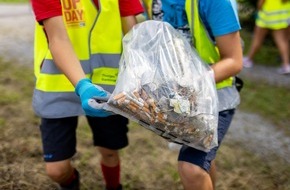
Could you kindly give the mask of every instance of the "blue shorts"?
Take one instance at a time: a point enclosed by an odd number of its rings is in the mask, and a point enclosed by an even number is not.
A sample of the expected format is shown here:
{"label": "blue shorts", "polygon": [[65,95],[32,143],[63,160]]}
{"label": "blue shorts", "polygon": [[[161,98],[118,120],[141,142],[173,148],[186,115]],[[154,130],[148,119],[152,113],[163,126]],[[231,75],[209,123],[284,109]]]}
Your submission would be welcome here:
{"label": "blue shorts", "polygon": [[182,147],[179,154],[178,161],[183,161],[191,163],[199,166],[208,172],[209,172],[211,164],[211,161],[215,159],[217,151],[226,133],[227,132],[233,117],[235,111],[233,108],[232,110],[228,110],[220,112],[219,111],[218,130],[218,146],[212,149],[208,152],[206,152],[184,145]]}
{"label": "blue shorts", "polygon": [[[71,158],[76,152],[76,131],[78,123],[78,116],[74,117],[60,118],[54,119],[50,119],[42,118],[41,121],[40,128],[42,140],[44,159],[47,162],[52,162],[59,161]],[[87,119],[93,135],[93,142],[95,146],[105,147],[109,149],[116,150],[126,147],[128,144],[128,139],[127,135],[128,129],[128,119],[119,115],[112,116],[99,118],[95,117],[87,117]]]}

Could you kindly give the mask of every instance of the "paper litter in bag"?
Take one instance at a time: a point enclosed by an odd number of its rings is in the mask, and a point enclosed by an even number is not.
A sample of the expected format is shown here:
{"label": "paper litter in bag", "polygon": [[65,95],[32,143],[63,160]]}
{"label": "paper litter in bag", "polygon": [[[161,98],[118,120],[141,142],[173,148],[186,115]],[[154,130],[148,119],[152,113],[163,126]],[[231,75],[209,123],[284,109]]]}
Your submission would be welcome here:
{"label": "paper litter in bag", "polygon": [[119,72],[115,90],[113,92],[107,104],[107,109],[137,122],[146,128],[161,136],[169,141],[187,145],[206,152],[217,145],[218,102],[216,89],[211,68],[201,60],[196,52],[179,32],[167,23],[159,21],[146,21],[135,26],[123,39],[123,53],[120,61]]}

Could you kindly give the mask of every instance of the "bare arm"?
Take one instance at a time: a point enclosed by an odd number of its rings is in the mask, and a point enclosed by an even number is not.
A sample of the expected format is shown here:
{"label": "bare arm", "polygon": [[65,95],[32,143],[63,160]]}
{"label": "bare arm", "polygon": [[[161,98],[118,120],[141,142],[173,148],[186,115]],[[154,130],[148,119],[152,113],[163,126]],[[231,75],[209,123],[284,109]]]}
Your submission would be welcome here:
{"label": "bare arm", "polygon": [[56,16],[58,17],[54,17],[44,20],[43,23],[48,39],[49,43],[49,47],[53,57],[55,63],[58,68],[64,73],[74,86],[75,86],[80,79],[85,78],[85,74],[77,57],[75,53],[72,45],[69,38],[64,25],[63,20],[61,16]]}
{"label": "bare arm", "polygon": [[242,51],[239,32],[236,32],[218,37],[216,37],[217,46],[219,50],[221,58],[216,64],[212,65],[215,74],[215,78],[216,82],[219,82],[231,76],[233,76],[237,74],[241,71],[243,66],[242,63]]}
{"label": "bare arm", "polygon": [[132,16],[123,17],[121,18],[122,24],[122,28],[124,35],[136,24],[137,24],[137,20],[135,16],[134,15]]}
{"label": "bare arm", "polygon": [[[75,86],[80,79],[85,78],[85,74],[77,57],[75,53],[72,45],[67,34],[63,21],[62,16],[57,16],[59,17],[54,17],[47,19],[43,21],[44,27],[48,37],[50,51],[51,51],[54,61],[57,67],[64,73],[74,86]],[[125,35],[137,22],[135,16],[128,16],[126,17],[122,17],[122,28]]]}
{"label": "bare arm", "polygon": [[263,3],[264,5],[265,0],[258,0],[257,5],[257,10],[261,10]]}

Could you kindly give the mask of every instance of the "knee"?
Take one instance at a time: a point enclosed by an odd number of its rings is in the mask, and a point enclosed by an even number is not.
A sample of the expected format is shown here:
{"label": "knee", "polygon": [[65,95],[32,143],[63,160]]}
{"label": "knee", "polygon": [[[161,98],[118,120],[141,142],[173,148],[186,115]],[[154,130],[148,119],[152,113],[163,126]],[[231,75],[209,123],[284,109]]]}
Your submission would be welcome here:
{"label": "knee", "polygon": [[115,159],[119,157],[118,152],[117,150],[113,150],[104,148],[99,148],[99,150],[101,154],[101,156],[105,159]]}
{"label": "knee", "polygon": [[195,181],[203,181],[207,178],[209,174],[203,169],[200,167],[196,165],[191,164],[186,162],[179,162],[178,167],[178,171],[180,176],[183,182],[184,181],[190,182],[194,180]]}
{"label": "knee", "polygon": [[73,168],[67,167],[62,167],[58,165],[55,165],[51,164],[47,166],[46,167],[46,172],[49,177],[54,181],[58,183],[62,183],[64,181],[69,177],[67,176],[70,176],[73,171]]}
{"label": "knee", "polygon": [[112,150],[104,148],[99,148],[99,150],[101,154],[102,158],[101,157],[102,163],[103,163],[107,165],[115,165],[119,163],[119,155],[117,150]]}

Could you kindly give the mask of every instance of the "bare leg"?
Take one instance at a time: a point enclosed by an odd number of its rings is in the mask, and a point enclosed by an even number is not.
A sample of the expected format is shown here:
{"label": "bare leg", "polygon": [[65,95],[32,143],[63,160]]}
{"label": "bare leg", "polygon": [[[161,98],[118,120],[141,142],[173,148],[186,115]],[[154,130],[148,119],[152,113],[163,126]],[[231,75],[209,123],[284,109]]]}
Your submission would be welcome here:
{"label": "bare leg", "polygon": [[70,160],[63,160],[65,161],[51,162],[46,162],[46,171],[49,177],[54,181],[60,184],[62,184],[66,183],[69,178],[73,175],[74,169],[72,165]]}
{"label": "bare leg", "polygon": [[273,36],[276,44],[279,50],[281,58],[282,58],[282,63],[284,67],[290,66],[289,65],[289,47],[288,34],[288,30],[286,29],[282,29],[280,30],[273,30]]}
{"label": "bare leg", "polygon": [[214,159],[211,163],[211,167],[209,173],[209,174],[211,178],[213,189],[215,189],[216,175],[216,166],[215,161]]}
{"label": "bare leg", "polygon": [[178,167],[179,175],[181,179],[181,181],[185,190],[213,190],[213,186],[211,178],[209,174],[204,170],[198,166],[192,164],[187,162],[179,161],[178,163]]}
{"label": "bare leg", "polygon": [[106,184],[106,189],[118,189],[121,187],[120,180],[120,160],[119,155],[117,150],[113,150],[105,148],[100,147],[98,148],[101,154],[101,165],[103,177]]}
{"label": "bare leg", "polygon": [[247,55],[247,57],[251,60],[253,60],[254,57],[256,53],[257,53],[261,46],[264,40],[264,39],[268,32],[268,29],[262,28],[261,28],[258,26],[256,26],[254,31],[254,35],[252,41],[250,49]]}
{"label": "bare leg", "polygon": [[98,148],[100,152],[102,157],[101,158],[101,163],[105,165],[106,166],[110,167],[114,167],[118,165],[120,161],[119,159],[119,155],[117,150],[111,150],[106,148],[98,147]]}

